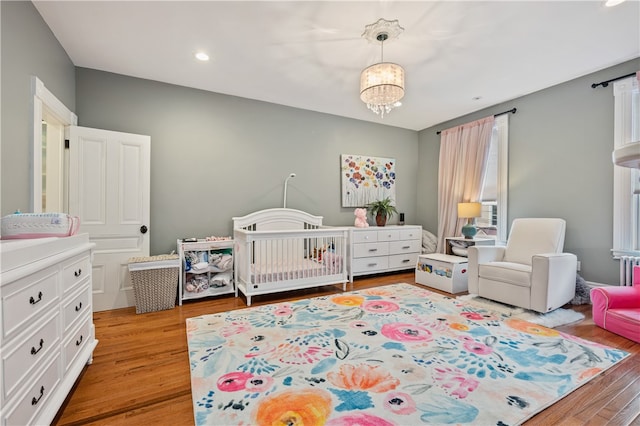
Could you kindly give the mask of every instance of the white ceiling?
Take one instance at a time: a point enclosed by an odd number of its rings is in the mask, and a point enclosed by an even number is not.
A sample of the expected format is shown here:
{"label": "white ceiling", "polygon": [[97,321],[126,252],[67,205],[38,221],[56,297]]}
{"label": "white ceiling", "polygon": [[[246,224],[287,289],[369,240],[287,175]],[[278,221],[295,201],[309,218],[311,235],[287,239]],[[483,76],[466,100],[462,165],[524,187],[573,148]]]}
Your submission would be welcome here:
{"label": "white ceiling", "polygon": [[[640,56],[640,0],[631,0],[612,8],[605,7],[602,1],[467,1],[405,1],[366,1],[33,1],[36,7],[76,66],[100,70],[400,127],[419,130]],[[382,119],[370,112],[359,99],[359,73],[367,66],[380,61],[380,46],[366,41],[361,35],[365,26],[380,19],[397,20],[405,30],[397,39],[384,45],[384,60],[401,64],[406,69],[406,92],[402,106]],[[196,61],[192,55],[198,50],[206,51],[212,59],[205,63]]]}

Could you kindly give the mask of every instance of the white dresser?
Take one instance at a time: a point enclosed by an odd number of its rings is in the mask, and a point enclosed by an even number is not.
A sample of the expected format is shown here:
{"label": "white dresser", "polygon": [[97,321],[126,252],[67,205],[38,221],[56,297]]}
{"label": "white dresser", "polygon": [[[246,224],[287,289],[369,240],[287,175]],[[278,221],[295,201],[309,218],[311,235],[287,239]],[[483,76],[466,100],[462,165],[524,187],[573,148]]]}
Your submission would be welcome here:
{"label": "white dresser", "polygon": [[1,363],[0,386],[0,425],[42,425],[51,423],[85,365],[92,361],[92,354],[96,344],[92,314],[92,263],[91,254],[94,244],[90,243],[87,233],[70,237],[0,241],[0,297],[1,301],[0,326],[0,359]]}
{"label": "white dresser", "polygon": [[349,261],[351,283],[354,276],[402,270],[415,268],[416,263],[421,250],[422,227],[414,225],[391,225],[386,227],[350,228]]}

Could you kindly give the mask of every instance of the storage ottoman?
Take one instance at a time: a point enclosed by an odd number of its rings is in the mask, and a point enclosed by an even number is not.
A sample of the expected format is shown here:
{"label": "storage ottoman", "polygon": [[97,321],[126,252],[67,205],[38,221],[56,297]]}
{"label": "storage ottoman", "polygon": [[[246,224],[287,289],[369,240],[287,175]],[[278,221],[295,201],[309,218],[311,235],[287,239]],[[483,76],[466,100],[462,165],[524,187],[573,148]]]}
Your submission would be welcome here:
{"label": "storage ottoman", "polygon": [[158,256],[130,258],[128,266],[134,290],[136,309],[137,314],[162,310],[171,309],[175,307],[179,274],[180,270],[180,260],[178,255],[160,255]]}
{"label": "storage ottoman", "polygon": [[453,294],[468,291],[467,271],[468,267],[468,259],[463,257],[436,253],[419,256],[416,267],[416,283],[417,283]]}

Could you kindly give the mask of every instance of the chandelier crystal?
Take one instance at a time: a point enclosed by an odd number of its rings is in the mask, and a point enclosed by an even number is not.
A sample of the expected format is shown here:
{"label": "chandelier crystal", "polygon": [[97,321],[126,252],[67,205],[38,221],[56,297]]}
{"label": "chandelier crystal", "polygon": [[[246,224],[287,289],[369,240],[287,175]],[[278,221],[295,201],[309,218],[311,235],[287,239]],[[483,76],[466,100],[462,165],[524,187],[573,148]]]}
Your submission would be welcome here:
{"label": "chandelier crystal", "polygon": [[400,101],[404,95],[405,73],[403,68],[397,64],[383,61],[383,44],[390,38],[397,38],[404,29],[400,27],[397,20],[391,21],[380,19],[376,23],[365,26],[365,32],[361,35],[371,42],[379,42],[381,46],[381,62],[370,66],[363,70],[360,77],[360,97],[370,110],[382,117],[396,107],[401,105]]}

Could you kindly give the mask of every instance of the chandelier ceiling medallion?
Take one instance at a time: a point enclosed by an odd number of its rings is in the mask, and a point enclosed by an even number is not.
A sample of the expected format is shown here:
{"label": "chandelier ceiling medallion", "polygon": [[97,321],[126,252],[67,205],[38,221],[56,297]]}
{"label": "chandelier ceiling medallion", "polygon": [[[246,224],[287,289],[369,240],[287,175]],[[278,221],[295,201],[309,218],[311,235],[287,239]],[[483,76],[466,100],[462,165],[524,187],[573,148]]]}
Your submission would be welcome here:
{"label": "chandelier ceiling medallion", "polygon": [[366,26],[362,36],[372,43],[379,43],[381,47],[381,61],[364,69],[360,77],[360,97],[370,110],[382,117],[396,107],[401,105],[400,101],[404,95],[404,89],[405,75],[404,70],[399,64],[384,62],[383,51],[384,43],[397,38],[405,29],[399,26],[398,20],[388,21],[381,18],[376,22]]}

